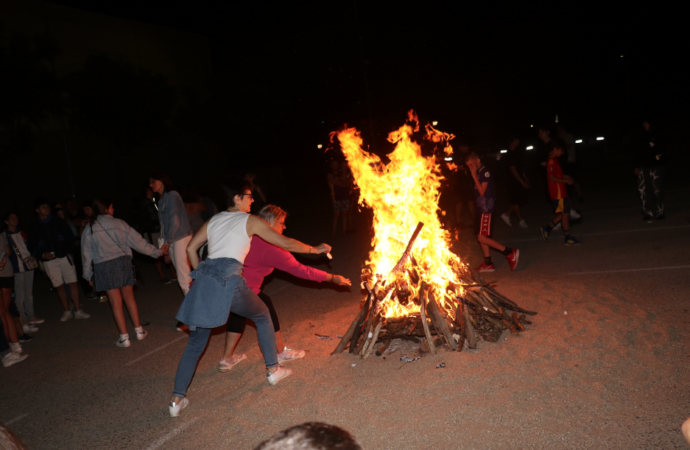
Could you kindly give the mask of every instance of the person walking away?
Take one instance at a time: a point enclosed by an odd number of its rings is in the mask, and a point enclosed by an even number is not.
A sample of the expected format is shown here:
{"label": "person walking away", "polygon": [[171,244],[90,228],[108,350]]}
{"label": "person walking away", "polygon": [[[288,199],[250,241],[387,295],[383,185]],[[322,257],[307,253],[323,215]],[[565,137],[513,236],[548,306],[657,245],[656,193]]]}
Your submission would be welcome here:
{"label": "person walking away", "polygon": [[[249,288],[262,300],[269,310],[276,337],[276,348],[281,352],[277,354],[279,363],[285,362],[305,357],[305,350],[294,350],[287,347],[283,341],[278,317],[271,299],[266,293],[261,291],[261,286],[266,276],[270,275],[274,269],[279,269],[299,278],[321,282],[330,282],[340,286],[351,286],[350,280],[339,275],[331,274],[299,263],[289,252],[267,242],[256,235],[251,239],[251,248],[244,262],[243,275]],[[237,314],[231,314],[226,325],[226,343],[223,357],[219,363],[219,372],[227,372],[238,363],[247,358],[245,354],[235,354],[234,351],[244,331],[247,319]],[[286,228],[285,223],[288,213],[276,205],[265,205],[258,214],[273,230],[282,235]]]}
{"label": "person walking away", "polygon": [[[138,233],[124,221],[113,217],[114,208],[110,199],[98,198],[93,201],[93,214],[82,236],[82,247],[84,264],[83,277],[95,286],[96,291],[105,291],[111,306],[120,337],[116,343],[117,347],[130,347],[122,303],[123,299],[135,328],[137,340],[143,340],[148,334],[141,325],[133,289],[135,279],[132,261],[132,248],[143,254],[156,258],[163,255],[163,251],[150,244]],[[93,261],[93,272],[90,266]]]}
{"label": "person walking away", "polygon": [[501,219],[509,226],[512,226],[510,220],[510,216],[514,213],[519,222],[520,228],[527,228],[527,224],[522,217],[521,212],[521,207],[528,203],[528,199],[529,181],[524,170],[524,155],[523,150],[520,146],[520,139],[513,136],[508,147],[508,151],[504,156],[503,160],[508,170],[508,183],[507,183],[510,205],[510,209],[501,215]]}
{"label": "person walking away", "polygon": [[43,262],[46,273],[56,289],[64,311],[60,320],[64,322],[72,318],[72,313],[66,296],[65,283],[69,286],[72,301],[75,308],[74,319],[87,319],[91,316],[84,312],[80,304],[76,270],[71,257],[71,253],[74,249],[74,241],[72,231],[64,221],[58,217],[51,215],[50,207],[46,199],[38,199],[34,204],[38,217],[29,230],[29,236],[28,247],[32,255]]}
{"label": "person walking away", "polygon": [[[250,249],[252,236],[257,235],[269,243],[292,252],[303,253],[327,253],[332,249],[328,244],[322,244],[315,248],[276,233],[264,220],[249,214],[253,198],[247,182],[243,180],[226,188],[229,208],[225,212],[217,214],[196,233],[186,251],[194,271],[191,275],[195,280],[176,317],[189,326],[190,334],[187,346],[179,362],[175,378],[173,396],[169,405],[170,417],[177,417],[189,403],[186,397],[186,392],[193,376],[199,359],[209,339],[212,329],[226,323],[231,312],[248,318],[256,324],[260,348],[265,358],[268,383],[273,385],[291,374],[291,370],[281,367],[278,362],[275,333],[268,308],[247,285],[242,273],[243,264]],[[208,258],[199,264],[198,252],[204,242],[208,242]]]}
{"label": "person walking away", "polygon": [[649,223],[654,219],[661,220],[665,218],[664,201],[664,190],[666,155],[665,142],[661,139],[657,130],[646,119],[643,123],[644,130],[638,140],[636,148],[636,166],[633,173],[638,177],[638,189],[641,200],[643,219]]}
{"label": "person walking away", "polygon": [[482,252],[485,261],[475,270],[479,272],[492,272],[496,270],[490,255],[490,248],[500,251],[507,259],[512,272],[517,266],[519,258],[519,250],[510,248],[503,245],[491,238],[492,232],[492,217],[495,207],[495,193],[493,179],[488,168],[482,164],[478,155],[474,152],[470,152],[465,156],[465,161],[474,182],[474,192],[476,205],[475,226],[475,230]]}
{"label": "person walking away", "polygon": [[455,207],[456,222],[459,230],[461,223],[461,215],[463,207],[467,208],[471,218],[474,223],[476,215],[474,197],[474,183],[469,169],[465,163],[465,158],[470,154],[470,146],[465,142],[461,141],[458,145],[458,154],[459,158],[455,184],[457,196],[457,201]]}
{"label": "person walking away", "polygon": [[[186,254],[186,249],[192,238],[192,232],[182,198],[174,187],[168,176],[162,172],[154,172],[149,180],[151,189],[161,197],[158,206],[158,212],[161,228],[161,243],[160,248],[169,255],[165,261],[171,260],[176,271],[178,283],[185,297],[190,289],[191,279],[189,275],[191,271],[190,263]],[[177,331],[185,331],[185,326],[181,323],[177,323]]]}
{"label": "person walking away", "polygon": [[[160,231],[161,228],[158,213],[158,208],[154,196],[153,190],[147,186],[146,196],[142,199],[140,211],[140,218],[139,220],[143,236],[151,245],[158,246],[158,240],[161,236]],[[154,265],[161,283],[165,284],[169,284],[175,281],[177,277],[174,268],[171,263],[166,263],[172,274],[172,278],[166,278],[163,268],[164,257],[159,257],[154,260]]]}
{"label": "person walking away", "polygon": [[12,302],[12,292],[14,288],[14,273],[10,258],[11,251],[5,232],[0,233],[0,317],[7,334],[8,341],[12,352],[19,354],[23,351],[18,339],[20,334],[17,329],[17,326],[10,312],[10,306]]}
{"label": "person walking away", "polygon": [[18,217],[16,213],[10,212],[3,217],[6,228],[5,232],[11,253],[10,258],[14,273],[14,279],[15,303],[21,319],[23,323],[23,332],[28,333],[38,331],[34,326],[38,324],[44,323],[44,319],[36,317],[34,312],[33,291],[34,271],[37,266],[37,261],[32,258],[27,246],[27,235],[24,231],[20,229]]}
{"label": "person walking away", "polygon": [[559,138],[553,141],[546,168],[549,192],[555,214],[554,219],[547,225],[540,228],[541,234],[544,240],[548,240],[551,232],[555,229],[558,224],[562,224],[562,228],[565,238],[565,245],[580,245],[579,241],[570,235],[569,224],[571,204],[567,194],[566,184],[573,184],[573,178],[568,175],[564,175],[558,159],[564,154],[566,146]]}
{"label": "person walking away", "polygon": [[566,146],[565,154],[566,158],[565,170],[574,180],[573,184],[568,187],[571,194],[573,189],[580,203],[584,202],[580,185],[578,180],[579,174],[576,156],[576,145],[575,138],[573,135],[566,131],[561,123],[557,127],[558,136],[562,139]]}

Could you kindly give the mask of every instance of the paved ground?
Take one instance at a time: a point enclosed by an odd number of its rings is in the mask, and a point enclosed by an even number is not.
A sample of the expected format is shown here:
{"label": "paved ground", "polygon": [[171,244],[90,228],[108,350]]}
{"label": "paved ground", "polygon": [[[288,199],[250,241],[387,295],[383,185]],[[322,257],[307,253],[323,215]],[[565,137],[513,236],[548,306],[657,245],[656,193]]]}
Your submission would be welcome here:
{"label": "paved ground", "polygon": [[[140,264],[148,282],[136,291],[142,319],[150,322],[148,338],[126,350],[114,347],[117,334],[107,303],[85,302],[92,319],[60,323],[58,301],[41,276],[35,284],[37,312],[46,319],[34,341],[23,346],[30,357],[24,362],[0,371],[0,417],[33,449],[100,449],[213,448],[250,449],[279,430],[306,421],[327,421],[351,431],[367,449],[478,448],[686,448],[678,427],[690,413],[689,327],[690,258],[690,189],[679,185],[668,190],[667,220],[648,224],[640,220],[635,192],[623,187],[589,189],[587,203],[579,207],[586,220],[573,229],[584,245],[564,248],[558,232],[547,244],[539,238],[537,227],[551,218],[546,206],[534,199],[526,212],[527,231],[495,223],[495,237],[522,250],[519,270],[511,274],[499,254],[495,257],[499,290],[528,308],[539,311],[533,326],[519,337],[494,344],[482,343],[478,352],[445,353],[402,366],[396,353],[386,360],[374,357],[364,361],[347,354],[328,356],[337,342],[317,340],[313,334],[342,335],[356,313],[361,295],[358,291],[341,291],[281,276],[272,278],[265,288],[276,302],[288,345],[309,350],[305,360],[291,363],[296,375],[271,388],[265,381],[254,329],[249,329],[239,346],[249,358],[227,375],[214,369],[222,349],[222,334],[214,334],[189,391],[190,407],[176,420],[166,415],[175,369],[187,337],[173,329],[173,317],[182,298],[177,287],[156,284],[150,265]],[[332,271],[357,279],[369,238],[361,233],[334,240]],[[297,212],[289,220],[287,233],[310,242],[324,241],[327,219],[316,217],[317,226],[307,227],[305,214]],[[474,265],[480,262],[478,247],[467,231],[462,233],[458,251]],[[433,368],[443,360],[446,369]]]}

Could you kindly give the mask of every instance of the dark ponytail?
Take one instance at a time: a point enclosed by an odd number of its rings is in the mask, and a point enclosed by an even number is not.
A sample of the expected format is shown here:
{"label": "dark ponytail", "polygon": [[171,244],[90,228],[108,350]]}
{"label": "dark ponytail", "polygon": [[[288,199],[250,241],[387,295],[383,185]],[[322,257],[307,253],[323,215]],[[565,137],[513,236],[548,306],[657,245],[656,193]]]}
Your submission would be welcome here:
{"label": "dark ponytail", "polygon": [[91,206],[93,211],[91,216],[89,218],[89,222],[91,226],[91,234],[93,234],[93,227],[96,220],[99,215],[104,215],[106,210],[112,205],[112,201],[109,199],[101,197],[96,197],[93,201]]}
{"label": "dark ponytail", "polygon": [[246,180],[242,179],[227,184],[222,187],[226,195],[226,202],[228,209],[235,206],[234,198],[235,196],[244,194],[244,190],[249,190],[251,189],[249,184]]}

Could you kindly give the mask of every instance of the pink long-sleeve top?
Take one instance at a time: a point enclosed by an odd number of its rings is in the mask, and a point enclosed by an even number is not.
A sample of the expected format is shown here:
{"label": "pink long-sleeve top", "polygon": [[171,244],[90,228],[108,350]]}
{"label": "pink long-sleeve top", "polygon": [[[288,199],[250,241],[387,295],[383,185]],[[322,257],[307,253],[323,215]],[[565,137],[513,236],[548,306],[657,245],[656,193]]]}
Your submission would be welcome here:
{"label": "pink long-sleeve top", "polygon": [[268,243],[258,236],[253,236],[251,242],[251,248],[244,261],[244,269],[243,274],[247,285],[254,293],[259,294],[261,291],[261,286],[265,277],[269,275],[275,269],[281,270],[300,278],[321,282],[326,281],[328,277],[327,273],[321,270],[306,266],[300,263],[294,258],[290,252]]}

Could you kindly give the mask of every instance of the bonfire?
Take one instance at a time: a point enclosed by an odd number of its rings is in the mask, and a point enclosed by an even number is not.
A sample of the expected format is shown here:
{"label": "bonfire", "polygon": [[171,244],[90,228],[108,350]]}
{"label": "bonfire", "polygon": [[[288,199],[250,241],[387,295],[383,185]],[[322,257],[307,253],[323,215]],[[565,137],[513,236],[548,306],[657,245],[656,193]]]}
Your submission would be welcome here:
{"label": "bonfire", "polygon": [[376,155],[365,151],[360,133],[354,128],[347,128],[331,134],[331,141],[337,139],[360,191],[360,204],[373,210],[374,235],[370,254],[362,272],[362,287],[367,293],[360,312],[333,353],[339,353],[346,349],[365,358],[375,352],[380,355],[394,338],[418,341],[425,350],[435,354],[439,346],[461,351],[465,343],[469,348],[476,348],[478,338],[496,343],[505,329],[517,335],[530,322],[525,316],[537,314],[521,308],[496,290],[494,283],[485,281],[468,267],[451,249],[451,233],[440,225],[438,203],[443,176],[438,155],[451,156],[453,151],[450,142],[455,136],[439,131],[427,123],[422,137],[436,148],[431,156],[423,156],[420,145],[413,141],[413,136],[420,131],[418,117],[410,110],[407,123],[389,135],[388,140],[395,145],[395,150],[388,155],[389,162],[385,163]]}

